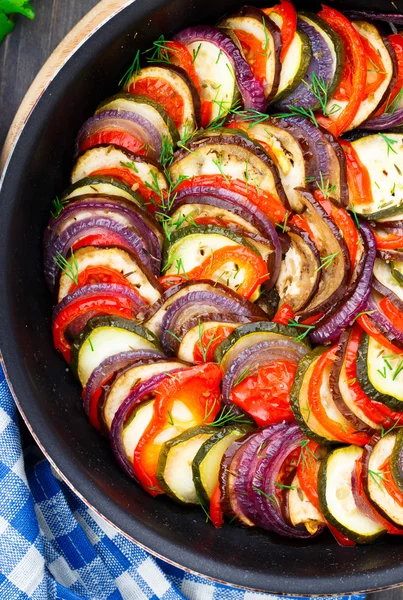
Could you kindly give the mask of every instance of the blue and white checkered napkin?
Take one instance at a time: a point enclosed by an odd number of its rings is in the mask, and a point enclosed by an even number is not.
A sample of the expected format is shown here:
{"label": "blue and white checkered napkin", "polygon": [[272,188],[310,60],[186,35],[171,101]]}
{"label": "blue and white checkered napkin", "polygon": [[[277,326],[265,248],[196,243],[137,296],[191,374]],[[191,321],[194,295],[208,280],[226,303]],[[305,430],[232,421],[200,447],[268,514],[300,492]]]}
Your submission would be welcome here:
{"label": "blue and white checkered napkin", "polygon": [[[16,408],[0,365],[0,599],[71,600],[83,599],[104,600],[183,600],[276,600],[273,596],[236,590],[187,573],[155,559],[117,532],[81,502],[64,483],[55,477],[48,462],[44,460],[25,470]],[[346,597],[363,600],[364,596]]]}

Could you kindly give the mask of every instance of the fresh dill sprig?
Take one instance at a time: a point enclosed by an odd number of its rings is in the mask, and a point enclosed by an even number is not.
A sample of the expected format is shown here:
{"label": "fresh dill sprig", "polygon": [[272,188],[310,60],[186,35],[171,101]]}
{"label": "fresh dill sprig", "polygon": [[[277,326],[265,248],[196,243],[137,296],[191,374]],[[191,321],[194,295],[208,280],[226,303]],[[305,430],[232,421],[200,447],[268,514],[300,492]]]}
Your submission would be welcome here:
{"label": "fresh dill sprig", "polygon": [[58,196],[56,196],[56,198],[52,200],[52,204],[53,210],[50,211],[50,214],[53,219],[57,219],[59,217],[65,206],[68,202],[68,200],[60,200]]}
{"label": "fresh dill sprig", "polygon": [[236,380],[233,385],[233,387],[235,387],[241,383],[249,376],[250,370],[250,366],[248,366],[243,369],[240,374]]}
{"label": "fresh dill sprig", "polygon": [[382,472],[378,471],[374,471],[370,469],[368,469],[368,473],[376,485],[377,485],[381,490],[384,483],[385,474]]}
{"label": "fresh dill sprig", "polygon": [[139,171],[134,161],[130,161],[124,162],[120,161],[120,165],[126,168],[132,169],[137,175]]}
{"label": "fresh dill sprig", "polygon": [[180,343],[182,342],[182,338],[181,340],[175,333],[170,330],[166,330],[167,333],[177,341]]}
{"label": "fresh dill sprig", "polygon": [[329,116],[341,110],[341,106],[334,104],[328,112],[327,108],[329,92],[329,86],[323,77],[322,78],[318,77],[314,71],[311,76],[311,83],[304,80],[302,80],[303,82],[319,102],[322,113],[325,116]]}
{"label": "fresh dill sprig", "polygon": [[293,319],[292,319],[288,322],[288,326],[293,327],[304,329],[304,331],[299,335],[296,338],[297,341],[301,341],[308,335],[310,331],[311,331],[316,327],[313,325],[308,325],[300,323],[299,323]]}
{"label": "fresh dill sprig", "polygon": [[164,169],[170,166],[172,162],[174,157],[174,153],[173,144],[170,138],[166,135],[162,135],[162,144],[160,156],[160,162]]}
{"label": "fresh dill sprig", "polygon": [[94,348],[93,343],[90,336],[89,338],[88,336],[87,340],[90,346],[92,352],[94,352]]}
{"label": "fresh dill sprig", "polygon": [[169,410],[167,411],[168,417],[168,424],[172,426],[174,426],[174,423],[171,411]]}
{"label": "fresh dill sprig", "polygon": [[204,504],[197,491],[196,489],[196,495],[198,502],[202,509],[206,517],[206,524],[211,518],[209,512]]}
{"label": "fresh dill sprig", "polygon": [[316,180],[316,184],[321,192],[323,196],[324,199],[327,199],[330,195],[330,194],[336,190],[336,185],[334,184],[332,185],[329,180],[324,181],[323,175],[321,171],[319,173],[319,180],[320,181]]}
{"label": "fresh dill sprig", "polygon": [[269,500],[272,504],[277,504],[277,506],[280,506],[279,501],[276,495],[275,494],[271,496],[266,493],[261,489],[257,487],[252,485],[252,489]]}
{"label": "fresh dill sprig", "polygon": [[69,261],[58,251],[53,259],[58,268],[60,268],[67,277],[77,285],[78,285],[78,280],[79,268],[77,260],[74,255],[73,249],[71,251],[71,255]]}
{"label": "fresh dill sprig", "polygon": [[218,327],[218,325],[216,325],[213,331],[213,334],[207,344],[205,348],[202,341],[203,333],[204,335],[205,331],[204,325],[202,325],[200,319],[198,319],[198,339],[197,344],[202,354],[203,362],[207,362],[207,358],[209,350],[213,343],[218,340],[221,336],[215,337]]}
{"label": "fresh dill sprig", "polygon": [[302,462],[302,470],[304,471],[308,463],[309,463],[310,466],[312,464],[312,460],[316,460],[316,458],[314,454],[308,446],[310,441],[309,439],[305,439],[300,442],[301,447],[301,451],[300,455],[298,459],[297,466]]}
{"label": "fresh dill sprig", "polygon": [[349,207],[349,208],[353,214],[353,215],[357,228],[360,229],[360,224],[355,208],[353,203],[351,203]]}
{"label": "fresh dill sprig", "polygon": [[133,77],[135,78],[139,72],[141,67],[140,66],[140,50],[137,50],[132,63],[122,77],[118,83],[119,87],[123,87],[123,89],[127,88],[130,82]]}
{"label": "fresh dill sprig", "polygon": [[245,121],[251,121],[250,127],[261,123],[265,121],[269,118],[267,114],[256,110],[245,110],[238,106],[233,106],[229,111],[229,113],[240,117]]}
{"label": "fresh dill sprig", "polygon": [[194,65],[196,59],[200,51],[201,45],[201,43],[200,42],[196,50],[193,49],[192,54],[192,65]]}
{"label": "fresh dill sprig", "polygon": [[387,146],[387,152],[388,156],[392,151],[394,154],[398,154],[398,152],[393,148],[393,144],[397,144],[397,140],[395,140],[389,137],[384,134],[379,132],[378,135],[386,142]]}
{"label": "fresh dill sprig", "polygon": [[376,310],[371,310],[369,311],[363,311],[357,314],[354,319],[354,322],[361,316],[373,314],[375,311]]}
{"label": "fresh dill sprig", "polygon": [[295,490],[297,486],[281,484],[276,482],[275,481],[274,485],[279,488],[283,490],[285,489],[290,490]]}
{"label": "fresh dill sprig", "polygon": [[317,272],[323,268],[327,268],[331,265],[334,260],[340,253],[340,250],[336,252],[331,254],[320,258],[321,262],[321,265],[314,271]]}
{"label": "fresh dill sprig", "polygon": [[403,360],[401,360],[396,368],[395,372],[393,374],[392,379],[395,380],[399,374],[403,371]]}
{"label": "fresh dill sprig", "polygon": [[233,411],[232,407],[228,409],[228,408],[224,407],[220,412],[216,419],[212,422],[207,425],[217,427],[222,427],[230,423],[234,423],[243,424],[253,425],[254,423],[252,420],[248,419],[246,415],[242,414],[237,414]]}
{"label": "fresh dill sprig", "polygon": [[172,62],[169,55],[170,52],[177,52],[177,50],[173,48],[168,48],[167,45],[170,41],[165,39],[164,35],[160,35],[160,37],[155,41],[153,43],[152,47],[144,51],[143,54],[150,55],[147,60],[150,62],[161,62],[169,64]]}
{"label": "fresh dill sprig", "polygon": [[320,127],[319,126],[314,113],[311,108],[306,109],[302,107],[292,106],[288,107],[289,113],[280,113],[272,115],[277,118],[284,118],[296,116],[301,116],[311,120],[316,127]]}
{"label": "fresh dill sprig", "polygon": [[398,428],[399,428],[403,427],[399,424],[400,422],[400,416],[399,419],[393,425],[393,426],[386,430],[385,430],[383,426],[381,424],[381,435],[382,439],[384,437],[392,431]]}
{"label": "fresh dill sprig", "polygon": [[187,280],[189,279],[185,269],[184,267],[183,260],[182,258],[178,258],[177,260],[176,258],[176,263],[177,275],[181,275],[181,269],[182,271],[182,276]]}
{"label": "fresh dill sprig", "polygon": [[229,183],[229,179],[228,175],[225,174],[223,167],[223,160],[222,155],[217,155],[217,157],[216,159],[212,159],[213,164],[216,166],[220,173],[223,177],[226,182]]}
{"label": "fresh dill sprig", "polygon": [[393,115],[397,109],[399,105],[403,95],[403,86],[391,103],[390,101],[390,95],[389,95],[384,112]]}

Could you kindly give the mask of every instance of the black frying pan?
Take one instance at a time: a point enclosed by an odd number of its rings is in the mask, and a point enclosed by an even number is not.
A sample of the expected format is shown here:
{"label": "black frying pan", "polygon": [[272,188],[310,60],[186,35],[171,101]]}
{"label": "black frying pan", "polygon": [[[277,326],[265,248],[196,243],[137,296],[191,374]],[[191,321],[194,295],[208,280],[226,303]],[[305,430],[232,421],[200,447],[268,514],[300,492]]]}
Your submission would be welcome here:
{"label": "black frying pan", "polygon": [[[9,377],[26,419],[45,451],[75,489],[90,504],[131,538],[170,561],[218,580],[265,591],[289,594],[332,594],[374,589],[403,583],[403,543],[399,538],[389,536],[369,547],[339,548],[330,535],[323,535],[308,543],[292,541],[262,532],[250,532],[228,525],[218,531],[205,522],[202,511],[182,507],[163,497],[153,499],[122,473],[105,441],[89,426],[80,402],[79,388],[62,360],[53,349],[50,330],[51,299],[42,276],[41,240],[48,218],[51,201],[67,184],[72,161],[74,136],[82,122],[92,114],[98,102],[116,91],[119,79],[130,63],[137,46],[145,48],[163,32],[167,37],[186,25],[212,22],[224,13],[235,8],[233,0],[174,0],[137,0],[91,36],[60,71],[37,104],[20,137],[8,166],[0,196],[0,345]],[[374,0],[352,0],[342,6],[376,9],[386,11],[392,8]],[[403,13],[403,0],[396,0],[399,10]],[[319,6],[305,4],[304,8],[315,9]]]}

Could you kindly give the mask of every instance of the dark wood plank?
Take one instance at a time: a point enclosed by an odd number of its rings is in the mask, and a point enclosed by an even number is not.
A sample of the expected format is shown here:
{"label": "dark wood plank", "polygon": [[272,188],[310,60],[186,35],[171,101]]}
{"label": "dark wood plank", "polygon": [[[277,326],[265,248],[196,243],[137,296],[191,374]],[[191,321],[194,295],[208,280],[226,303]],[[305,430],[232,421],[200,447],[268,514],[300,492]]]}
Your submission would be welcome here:
{"label": "dark wood plank", "polygon": [[36,17],[34,21],[30,21],[21,16],[17,15],[15,29],[4,41],[0,48],[0,149],[3,144],[9,127],[21,101],[35,76],[53,50],[77,22],[92,8],[96,5],[98,0],[32,0],[36,11]]}
{"label": "dark wood plank", "polygon": [[[0,48],[0,147],[3,145],[8,129],[24,95],[35,76],[53,50],[68,32],[79,20],[86,13],[97,4],[97,0],[45,0],[33,1],[37,15],[35,20],[31,22],[21,17],[17,17],[15,30],[4,42]],[[403,600],[403,587],[367,595],[369,600]]]}

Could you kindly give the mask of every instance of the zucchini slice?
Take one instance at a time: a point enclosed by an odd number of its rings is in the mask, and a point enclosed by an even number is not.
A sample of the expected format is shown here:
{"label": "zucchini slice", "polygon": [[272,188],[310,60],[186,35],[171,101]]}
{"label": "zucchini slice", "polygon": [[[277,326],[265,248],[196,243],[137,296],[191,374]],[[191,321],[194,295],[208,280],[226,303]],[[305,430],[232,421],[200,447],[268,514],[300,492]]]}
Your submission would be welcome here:
{"label": "zucchini slice", "polygon": [[313,535],[317,532],[319,528],[326,524],[323,517],[314,505],[309,500],[301,488],[297,474],[292,481],[290,489],[287,495],[288,503],[288,512],[291,523],[293,526],[304,525],[309,533]]}
{"label": "zucchini slice", "polygon": [[373,447],[368,460],[366,483],[366,491],[371,501],[377,510],[398,526],[403,527],[403,509],[388,492],[383,481],[384,475],[380,469],[385,462],[393,453],[396,442],[396,430],[382,437],[377,442]]}
{"label": "zucchini slice", "polygon": [[[260,321],[240,326],[235,329],[218,347],[215,352],[215,361],[221,364],[225,370],[235,356],[247,348],[266,340],[288,337],[297,338],[300,333],[294,328],[267,321]],[[305,339],[298,342],[305,353],[310,348],[309,341]]]}
{"label": "zucchini slice", "polygon": [[132,94],[120,93],[103,101],[97,108],[96,114],[103,111],[110,110],[126,111],[135,113],[145,118],[153,124],[163,137],[165,137],[171,145],[175,144],[179,138],[177,129],[175,123],[162,106],[158,103],[148,97]]}
{"label": "zucchini slice", "polygon": [[[300,84],[306,73],[311,59],[311,45],[308,36],[303,32],[298,27],[281,67],[280,80],[278,89],[276,95],[271,101],[273,103],[279,102],[285,98]],[[273,11],[269,16],[277,25],[281,30],[283,18]]]}
{"label": "zucchini slice", "polygon": [[403,353],[398,355],[393,354],[389,349],[381,345],[373,338],[364,333],[361,340],[357,357],[357,375],[361,386],[364,392],[373,400],[381,402],[389,406],[392,410],[403,411],[403,369],[401,368],[403,364]]}
{"label": "zucchini slice", "polygon": [[350,539],[360,544],[367,544],[372,542],[378,537],[385,532],[381,525],[364,514],[357,506],[354,499],[352,488],[352,476],[357,460],[362,457],[363,448],[352,445],[337,449],[324,458],[319,472],[318,485],[319,500],[321,511],[327,521]]}
{"label": "zucchini slice", "polygon": [[192,463],[201,446],[217,432],[216,428],[204,426],[197,426],[186,430],[180,435],[164,443],[160,451],[157,469],[157,479],[161,487],[165,492],[169,496],[178,502],[185,504],[197,504],[199,501],[193,479]]}
{"label": "zucchini slice", "polygon": [[[221,21],[218,26],[232,31],[239,40],[242,47],[242,32],[252,36],[261,43],[261,54],[266,58],[266,66],[264,86],[265,99],[269,101],[276,95],[280,80],[281,65],[280,60],[281,44],[282,46],[280,30],[273,20],[267,17],[260,9],[249,6],[244,6],[234,14]],[[256,59],[248,53],[244,50],[245,58],[253,70],[253,66]]]}
{"label": "zucchini slice", "polygon": [[102,176],[94,177],[87,177],[74,183],[62,194],[61,199],[62,203],[75,199],[79,196],[82,196],[98,194],[104,196],[120,197],[130,201],[142,208],[144,208],[144,203],[141,197],[137,192],[133,190],[122,181],[118,179],[110,177]]}
{"label": "zucchini slice", "polygon": [[238,440],[251,430],[251,427],[244,425],[228,425],[215,433],[201,445],[193,460],[192,466],[193,480],[196,491],[201,501],[208,506],[213,492],[218,482],[221,460],[224,454],[233,441]]}
{"label": "zucchini slice", "polygon": [[194,219],[205,218],[212,218],[223,221],[223,227],[226,227],[226,223],[231,223],[231,228],[235,225],[237,229],[240,229],[255,235],[262,235],[257,228],[244,218],[236,214],[232,211],[208,204],[208,199],[201,198],[197,197],[198,203],[190,204],[184,204],[175,210],[167,222],[167,225],[171,234],[182,228],[189,226],[197,226]]}
{"label": "zucchini slice", "polygon": [[392,276],[401,288],[403,287],[403,262],[399,261],[392,261],[390,265],[391,272]]}
{"label": "zucchini slice", "polygon": [[152,419],[154,410],[154,400],[150,400],[141,403],[136,407],[133,410],[130,416],[125,424],[122,431],[122,442],[124,450],[128,460],[132,465],[133,461],[134,452],[142,436],[146,430]]}
{"label": "zucchini slice", "polygon": [[[395,69],[390,52],[385,44],[384,39],[374,24],[364,21],[353,21],[353,25],[361,37],[365,38],[369,42],[379,55],[384,66],[385,79],[379,86],[376,91],[372,93],[365,99],[361,103],[359,109],[352,122],[346,130],[349,131],[357,128],[373,114],[385,101],[389,92],[390,86],[394,79],[395,75]],[[347,101],[343,100],[330,99],[327,109],[330,118],[337,119],[341,111],[336,109],[339,105],[343,110],[347,104]]]}
{"label": "zucchini slice", "polygon": [[186,149],[182,149],[176,152],[174,160],[169,170],[173,184],[177,183],[182,175],[189,178],[201,175],[221,175],[228,179],[235,179],[246,182],[260,190],[265,191],[284,204],[287,202],[279,177],[270,157],[260,145],[252,140],[247,135],[231,132],[211,132],[206,130],[201,137],[196,138],[188,144]]}
{"label": "zucchini slice", "polygon": [[92,372],[100,363],[111,355],[130,350],[151,350],[159,347],[159,343],[156,337],[142,325],[130,320],[117,317],[99,316],[91,318],[85,327],[73,342],[72,347],[72,353],[70,366],[73,372],[84,386]]}
{"label": "zucchini slice", "polygon": [[162,356],[160,361],[153,363],[134,366],[125,370],[117,375],[112,384],[108,387],[98,405],[100,414],[101,421],[105,424],[108,431],[111,429],[113,419],[117,410],[126,398],[136,386],[157,374],[162,373],[169,372],[176,369],[187,368],[189,365],[176,361],[165,361]]}
{"label": "zucchini slice", "polygon": [[399,428],[398,429],[395,444],[392,453],[390,462],[392,475],[395,482],[399,489],[403,494],[403,430],[401,426],[403,421],[403,417],[397,424]]}
{"label": "zucchini slice", "polygon": [[[164,93],[168,95],[166,99],[170,105],[181,106],[181,116],[175,121],[174,115],[170,115],[178,130],[180,138],[187,136],[193,132],[200,123],[201,111],[200,97],[192,81],[184,69],[174,65],[157,64],[159,65],[150,65],[142,69],[131,77],[126,87],[126,91],[131,94],[136,94],[139,89],[141,90],[140,94],[144,94],[152,99],[151,95],[156,87],[152,86],[150,94],[146,93],[147,87],[147,82],[153,83],[157,81],[163,83]],[[157,99],[163,104],[160,97]],[[169,114],[168,106],[166,112]]]}
{"label": "zucchini slice", "polygon": [[[128,251],[115,247],[108,248],[87,246],[79,249],[74,253],[74,258],[70,257],[67,261],[72,264],[72,272],[77,272],[77,277],[89,267],[105,266],[116,271],[124,276],[129,284],[144,298],[145,304],[152,304],[158,300],[160,296],[160,286],[158,281],[153,274],[132,255]],[[60,276],[58,296],[58,303],[68,294],[72,284],[71,278],[63,271]]]}
{"label": "zucchini slice", "polygon": [[403,214],[403,134],[391,133],[380,133],[362,137],[352,142],[353,147],[363,165],[367,170],[370,177],[372,199],[366,203],[354,204],[354,210],[368,220],[374,221]]}
{"label": "zucchini slice", "polygon": [[[309,386],[309,382],[316,364],[321,355],[327,348],[319,347],[305,356],[299,361],[290,396],[290,405],[297,423],[302,431],[308,438],[316,441],[321,444],[326,445],[333,443],[339,443],[338,439],[332,436],[318,420],[311,410],[308,393]],[[329,394],[325,394],[333,413],[338,416],[331,403]]]}
{"label": "zucchini slice", "polygon": [[400,278],[396,277],[396,273],[393,273],[392,268],[392,264],[387,262],[380,258],[376,258],[373,271],[373,274],[376,280],[396,295],[399,299],[403,301],[403,281],[400,285]]}
{"label": "zucchini slice", "polygon": [[[71,178],[72,183],[76,183],[80,180],[85,178],[102,169],[115,168],[123,168],[131,170],[138,180],[149,186],[153,190],[157,189],[159,194],[168,190],[168,184],[160,166],[149,158],[136,155],[127,151],[120,147],[111,144],[107,146],[96,146],[86,151],[79,156],[73,168]],[[137,189],[135,184],[132,189]]]}
{"label": "zucchini slice", "polygon": [[[218,317],[212,315],[210,320],[206,320],[202,318],[193,319],[197,324],[188,328],[185,334],[178,336],[182,338],[177,351],[178,359],[191,363],[194,362],[194,351],[197,345],[200,349],[200,338],[206,331],[213,330],[212,340],[214,339],[217,328],[222,326],[234,329],[245,321],[238,317],[240,322],[236,322],[237,316],[233,314],[234,321],[227,322],[225,319],[225,315],[222,316],[223,321],[213,320],[214,318],[218,319]],[[188,327],[188,323],[185,325]]]}

